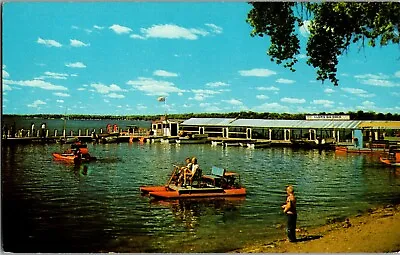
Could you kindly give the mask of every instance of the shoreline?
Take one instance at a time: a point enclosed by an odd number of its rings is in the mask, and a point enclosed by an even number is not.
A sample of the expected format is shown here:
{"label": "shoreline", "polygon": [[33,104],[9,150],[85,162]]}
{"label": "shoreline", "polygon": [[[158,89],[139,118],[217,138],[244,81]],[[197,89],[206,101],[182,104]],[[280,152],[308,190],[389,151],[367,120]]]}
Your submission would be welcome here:
{"label": "shoreline", "polygon": [[285,230],[282,230],[282,239],[254,243],[229,252],[232,253],[332,253],[369,253],[400,252],[400,204],[389,204],[391,205],[382,206],[370,209],[364,213],[349,217],[343,221],[330,223],[310,229],[296,229],[298,242],[293,243],[287,242]]}

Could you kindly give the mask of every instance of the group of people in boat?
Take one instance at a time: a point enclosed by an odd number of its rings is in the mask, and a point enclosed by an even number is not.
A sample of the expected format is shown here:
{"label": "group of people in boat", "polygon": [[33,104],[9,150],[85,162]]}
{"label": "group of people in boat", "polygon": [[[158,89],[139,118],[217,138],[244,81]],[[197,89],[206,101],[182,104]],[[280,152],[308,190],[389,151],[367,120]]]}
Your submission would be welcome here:
{"label": "group of people in boat", "polygon": [[185,165],[183,166],[176,166],[172,177],[172,181],[174,182],[176,186],[185,186],[188,184],[191,186],[196,179],[200,179],[201,177],[201,170],[196,157],[187,157],[185,160]]}

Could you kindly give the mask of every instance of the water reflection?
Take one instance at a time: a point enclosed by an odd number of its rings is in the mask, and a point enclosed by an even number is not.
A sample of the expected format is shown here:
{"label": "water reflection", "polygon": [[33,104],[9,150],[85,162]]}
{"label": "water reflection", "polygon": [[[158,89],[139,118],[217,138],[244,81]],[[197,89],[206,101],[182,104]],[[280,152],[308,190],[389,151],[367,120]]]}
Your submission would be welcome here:
{"label": "water reflection", "polygon": [[231,198],[208,198],[194,199],[168,200],[151,200],[151,204],[154,206],[168,207],[171,211],[174,217],[176,222],[185,228],[192,231],[199,227],[200,222],[202,217],[207,217],[207,215],[222,215],[222,221],[225,223],[231,219],[239,216],[239,209],[245,202],[245,197],[235,197]]}
{"label": "water reflection", "polygon": [[84,164],[77,164],[73,166],[74,173],[78,176],[86,176],[90,174],[89,167],[88,165]]}

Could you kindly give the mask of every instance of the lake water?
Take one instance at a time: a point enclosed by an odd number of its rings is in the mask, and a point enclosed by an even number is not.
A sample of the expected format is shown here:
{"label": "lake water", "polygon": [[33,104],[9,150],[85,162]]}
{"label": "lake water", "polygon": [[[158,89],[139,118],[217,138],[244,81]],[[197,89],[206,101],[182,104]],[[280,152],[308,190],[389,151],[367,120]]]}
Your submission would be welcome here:
{"label": "lake water", "polygon": [[[268,148],[255,150],[233,147],[224,148],[207,145],[194,145],[121,143],[121,144],[88,144],[90,154],[98,157],[98,161],[88,163],[86,173],[84,168],[53,161],[51,152],[66,150],[69,146],[61,144],[2,146],[2,225],[3,245],[4,251],[22,252],[226,252],[257,240],[284,238],[285,217],[280,208],[285,199],[285,185],[293,183],[298,200],[298,227],[309,227],[323,224],[332,219],[353,215],[377,205],[400,201],[400,175],[398,170],[384,167],[373,157],[362,155],[348,155],[340,156],[331,151],[305,150],[295,150],[287,148]],[[156,202],[140,195],[139,187],[143,185],[165,185],[174,164],[183,163],[186,156],[197,156],[204,174],[214,165],[241,173],[242,182],[249,192],[243,200],[215,200]]]}

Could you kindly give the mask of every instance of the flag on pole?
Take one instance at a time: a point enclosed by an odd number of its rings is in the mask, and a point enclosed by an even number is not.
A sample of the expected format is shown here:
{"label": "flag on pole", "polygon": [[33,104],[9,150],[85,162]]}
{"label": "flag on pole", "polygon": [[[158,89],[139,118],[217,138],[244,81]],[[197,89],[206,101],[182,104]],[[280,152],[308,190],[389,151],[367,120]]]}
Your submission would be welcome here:
{"label": "flag on pole", "polygon": [[165,97],[162,96],[158,97],[157,101],[158,100],[160,102],[165,102]]}

